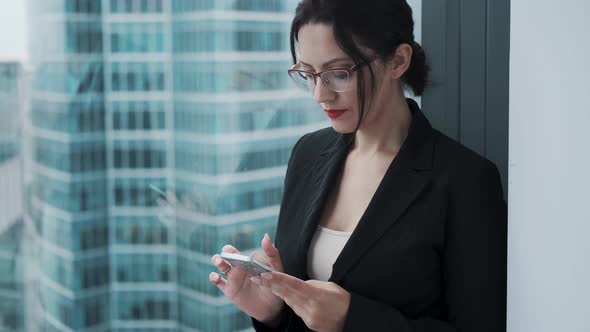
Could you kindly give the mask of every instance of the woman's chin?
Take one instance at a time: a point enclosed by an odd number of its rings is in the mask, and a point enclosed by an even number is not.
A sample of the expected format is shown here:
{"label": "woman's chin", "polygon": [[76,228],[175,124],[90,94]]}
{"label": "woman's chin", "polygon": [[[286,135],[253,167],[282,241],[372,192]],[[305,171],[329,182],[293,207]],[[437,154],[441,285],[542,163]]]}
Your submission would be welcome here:
{"label": "woman's chin", "polygon": [[337,132],[341,134],[346,134],[354,132],[356,128],[356,126],[352,124],[339,122],[340,121],[333,121],[332,119],[331,124],[333,129]]}

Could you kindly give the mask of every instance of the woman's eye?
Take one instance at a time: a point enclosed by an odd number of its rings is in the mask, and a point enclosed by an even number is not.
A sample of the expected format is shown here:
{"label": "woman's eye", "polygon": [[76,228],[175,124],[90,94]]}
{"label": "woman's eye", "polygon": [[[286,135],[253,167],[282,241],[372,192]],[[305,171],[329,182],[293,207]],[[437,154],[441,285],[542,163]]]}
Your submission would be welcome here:
{"label": "woman's eye", "polygon": [[347,74],[346,72],[335,72],[333,76],[337,79],[346,79],[348,75]]}
{"label": "woman's eye", "polygon": [[333,71],[335,72],[330,72],[329,75],[325,75],[325,78],[329,80],[330,79],[344,80],[347,79],[348,75],[345,71]]}
{"label": "woman's eye", "polygon": [[297,73],[301,78],[306,79],[309,77],[309,74],[305,72],[297,72]]}

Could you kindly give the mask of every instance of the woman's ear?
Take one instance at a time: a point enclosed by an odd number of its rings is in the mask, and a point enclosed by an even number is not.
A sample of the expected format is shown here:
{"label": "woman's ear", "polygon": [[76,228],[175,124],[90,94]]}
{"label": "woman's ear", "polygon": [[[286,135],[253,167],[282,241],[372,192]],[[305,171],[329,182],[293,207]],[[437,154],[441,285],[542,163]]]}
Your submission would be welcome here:
{"label": "woman's ear", "polygon": [[399,45],[391,62],[391,66],[392,78],[396,79],[400,79],[410,66],[413,52],[412,48],[408,43],[404,43]]}

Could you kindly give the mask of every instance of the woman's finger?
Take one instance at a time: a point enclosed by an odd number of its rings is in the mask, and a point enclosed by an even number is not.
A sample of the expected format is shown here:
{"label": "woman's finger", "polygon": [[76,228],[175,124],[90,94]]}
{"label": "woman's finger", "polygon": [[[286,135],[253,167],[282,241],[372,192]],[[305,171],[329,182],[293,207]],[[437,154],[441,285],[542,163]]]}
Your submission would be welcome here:
{"label": "woman's finger", "polygon": [[273,244],[268,234],[265,234],[261,242],[261,246],[264,252],[268,258],[270,264],[276,271],[283,272],[283,268],[281,260],[280,255],[277,248]]}
{"label": "woman's finger", "polygon": [[[220,255],[217,254],[212,257],[212,261],[213,263],[219,270],[223,274],[227,277],[227,275],[232,267],[230,263],[222,259]],[[221,252],[224,253],[229,253],[240,254],[240,253],[236,248],[229,244],[227,244],[222,247]]]}
{"label": "woman's finger", "polygon": [[212,272],[211,272],[209,276],[209,280],[216,286],[225,294],[225,289],[227,281],[221,277],[218,273]]}
{"label": "woman's finger", "polygon": [[269,259],[264,254],[259,251],[255,251],[250,254],[250,256],[259,262],[264,264],[266,265],[270,265]]}
{"label": "woman's finger", "polygon": [[236,248],[229,244],[227,244],[223,246],[221,252],[231,253],[240,254],[240,253]]}
{"label": "woman's finger", "polygon": [[229,273],[230,268],[231,270],[231,266],[228,262],[221,258],[221,256],[216,254],[212,258],[212,262],[219,270],[221,272],[224,274]]}

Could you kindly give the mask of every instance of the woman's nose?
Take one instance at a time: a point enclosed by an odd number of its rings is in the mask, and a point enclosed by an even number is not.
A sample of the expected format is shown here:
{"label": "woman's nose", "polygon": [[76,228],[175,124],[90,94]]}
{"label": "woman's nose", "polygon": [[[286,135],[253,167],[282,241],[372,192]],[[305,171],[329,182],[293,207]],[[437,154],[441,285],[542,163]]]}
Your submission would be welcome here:
{"label": "woman's nose", "polygon": [[319,78],[317,78],[316,83],[313,88],[312,91],[314,100],[318,103],[323,103],[331,101],[335,98],[336,94],[336,92],[335,92],[326,86],[325,82],[324,82]]}

